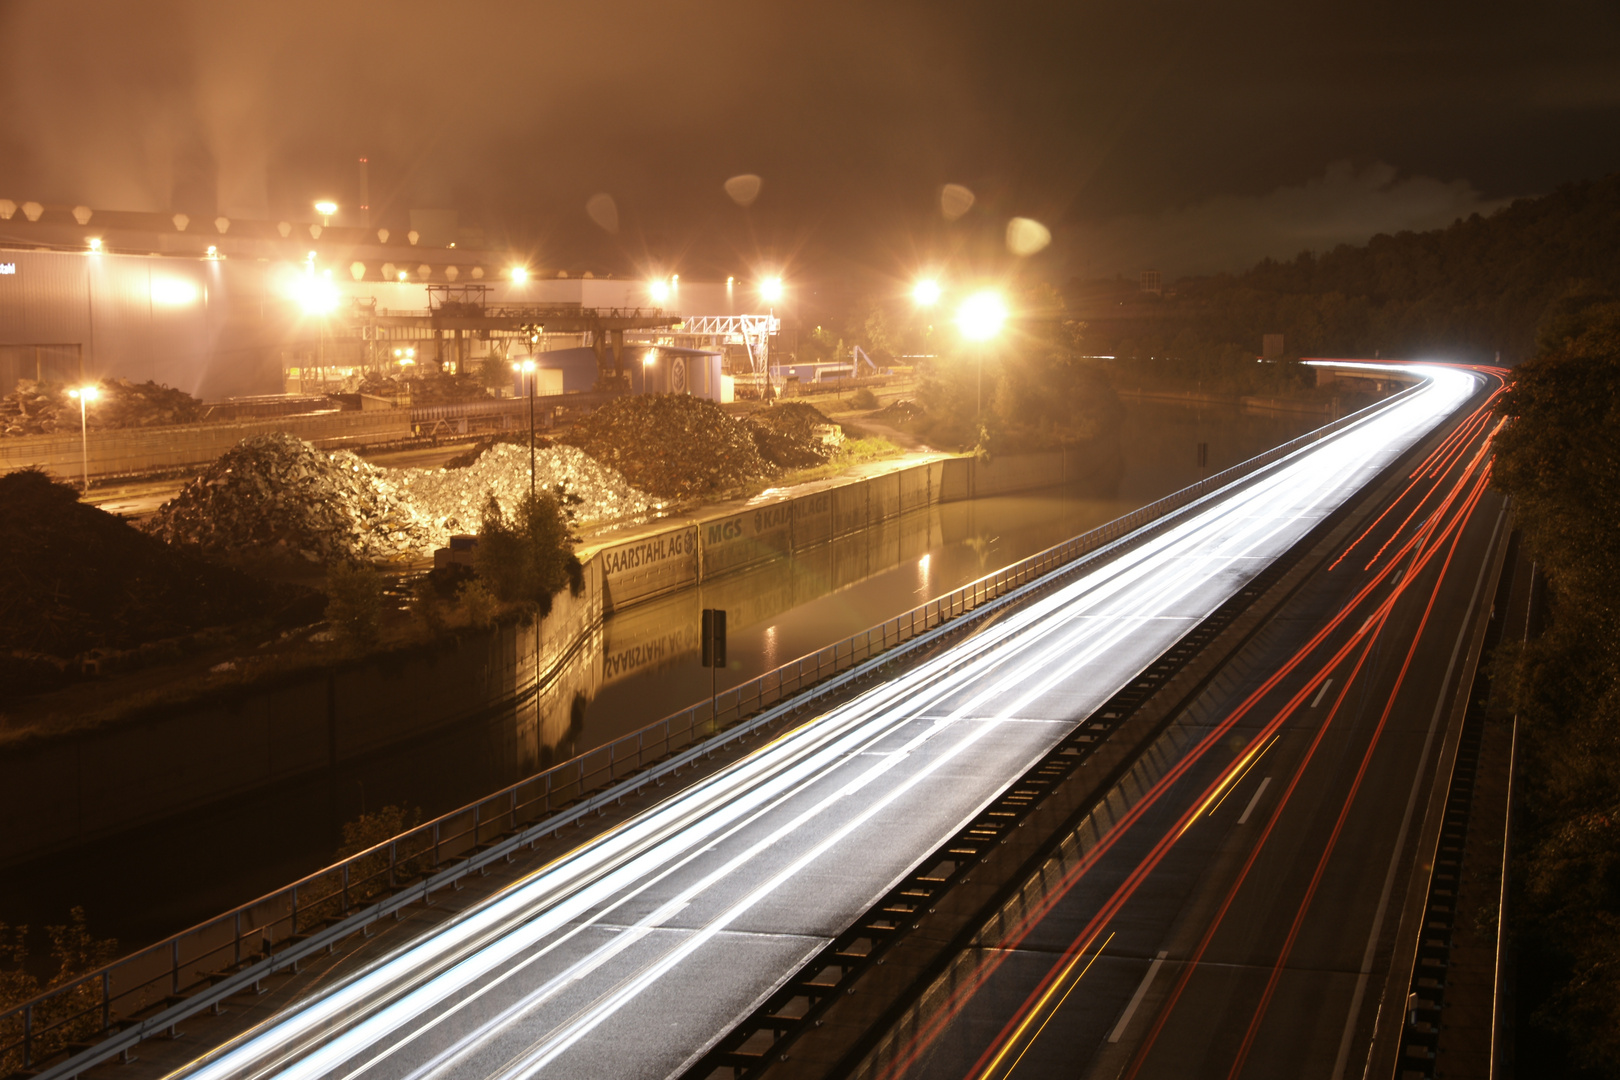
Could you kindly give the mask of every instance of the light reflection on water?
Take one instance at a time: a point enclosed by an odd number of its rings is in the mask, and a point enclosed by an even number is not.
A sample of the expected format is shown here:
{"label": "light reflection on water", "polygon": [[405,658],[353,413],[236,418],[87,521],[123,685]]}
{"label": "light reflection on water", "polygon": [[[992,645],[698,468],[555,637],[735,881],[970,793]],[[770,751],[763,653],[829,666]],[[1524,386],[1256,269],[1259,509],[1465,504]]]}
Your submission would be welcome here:
{"label": "light reflection on water", "polygon": [[[555,749],[559,758],[615,738],[708,696],[711,673],[699,666],[696,625],[702,607],[728,609],[728,670],[720,674],[720,688],[735,685],[886,620],[1003,567],[1100,525],[1316,427],[1323,418],[1305,415],[1249,414],[1234,407],[1191,408],[1176,404],[1138,403],[1125,405],[1121,428],[1121,462],[1117,475],[1088,489],[1060,488],[937,506],[811,551],[790,555],[611,616],[604,626],[605,677],[594,689],[581,726]],[[1209,444],[1208,468],[1198,469],[1196,446]],[[614,659],[635,656],[634,665]]]}
{"label": "light reflection on water", "polygon": [[[207,813],[142,827],[138,844],[117,836],[51,859],[0,882],[0,918],[12,923],[60,921],[73,903],[87,906],[98,934],[118,936],[126,946],[142,945],[328,863],[341,825],[364,809],[395,803],[434,817],[526,776],[538,766],[578,753],[709,697],[711,672],[699,666],[699,619],[704,606],[728,609],[730,669],[718,674],[721,687],[740,682],[916,607],[924,602],[1254,455],[1318,425],[1318,417],[1247,415],[1234,408],[1193,408],[1169,404],[1127,404],[1123,411],[1118,479],[1091,491],[1059,489],[948,504],[616,614],[559,678],[549,720],[540,724],[532,714],[491,716],[388,747],[294,782],[210,807]],[[163,894],[132,905],[118,883],[138,874],[169,884]],[[1209,469],[1196,468],[1196,443],[1209,443]]]}

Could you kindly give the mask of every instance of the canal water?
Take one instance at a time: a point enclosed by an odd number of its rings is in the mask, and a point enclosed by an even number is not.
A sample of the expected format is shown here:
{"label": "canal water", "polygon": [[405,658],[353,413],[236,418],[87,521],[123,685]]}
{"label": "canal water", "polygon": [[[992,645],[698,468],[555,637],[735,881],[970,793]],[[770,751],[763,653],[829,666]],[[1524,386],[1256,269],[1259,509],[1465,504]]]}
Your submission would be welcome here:
{"label": "canal water", "polygon": [[[1060,488],[946,504],[894,525],[867,531],[859,552],[820,552],[789,556],[610,617],[604,625],[604,677],[584,706],[582,723],[556,749],[556,758],[567,758],[661,718],[710,694],[711,672],[699,665],[700,612],[705,606],[728,610],[728,668],[716,681],[722,690],[891,618],[997,570],[1103,524],[1319,426],[1321,418],[1295,414],[1249,413],[1237,407],[1126,402],[1120,430],[1120,467],[1099,484],[1084,488]],[[852,558],[865,563],[868,572],[849,572],[843,564]],[[1206,465],[1199,468],[1197,446],[1207,444]]]}
{"label": "canal water", "polygon": [[[1099,483],[935,506],[812,552],[797,554],[615,614],[606,620],[599,641],[576,656],[562,676],[576,702],[568,729],[545,734],[545,745],[514,752],[513,717],[499,717],[439,732],[275,791],[247,794],[237,802],[5,872],[0,883],[0,923],[63,923],[69,906],[85,906],[94,934],[117,936],[125,949],[148,943],[289,882],[330,862],[342,822],[385,805],[407,806],[428,819],[523,778],[525,761],[561,761],[708,697],[713,673],[699,666],[699,618],[705,606],[729,611],[729,669],[717,674],[720,687],[742,682],[1115,518],[1317,427],[1320,416],[1247,412],[1237,407],[1138,402],[1122,405],[1119,454]],[[1200,442],[1209,447],[1203,468],[1196,452]]]}

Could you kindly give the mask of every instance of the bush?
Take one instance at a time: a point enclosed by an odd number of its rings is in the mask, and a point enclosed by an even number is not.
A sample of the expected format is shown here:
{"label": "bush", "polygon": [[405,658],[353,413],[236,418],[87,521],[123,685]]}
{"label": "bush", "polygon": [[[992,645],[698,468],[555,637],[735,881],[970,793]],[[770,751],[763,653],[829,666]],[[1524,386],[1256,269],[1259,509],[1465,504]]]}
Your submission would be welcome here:
{"label": "bush", "polygon": [[[28,968],[27,926],[12,927],[0,922],[0,952],[9,953],[10,967],[0,966],[0,1011],[13,1007],[108,964],[117,957],[117,940],[92,938],[83,908],[73,907],[67,924],[45,928],[57,971],[43,984]],[[54,998],[34,1013],[34,1060],[52,1055],[74,1042],[93,1038],[100,1029],[99,986],[90,985]],[[0,1045],[11,1045],[21,1039],[23,1019],[19,1016],[0,1022]],[[22,1070],[21,1052],[0,1053],[0,1075],[11,1075]]]}
{"label": "bush", "polygon": [[877,397],[869,387],[860,387],[850,397],[848,401],[850,408],[858,410],[868,410],[878,408],[879,404]]}
{"label": "bush", "polygon": [[357,644],[367,644],[375,641],[380,627],[383,593],[383,576],[373,567],[366,565],[339,564],[329,571],[327,581],[328,602],[326,615],[334,630],[346,641]]}
{"label": "bush", "polygon": [[1544,324],[1538,356],[1517,368],[1513,387],[1499,400],[1498,413],[1512,421],[1497,441],[1494,478],[1515,500],[1526,546],[1546,576],[1551,620],[1543,635],[1518,648],[1501,650],[1497,662],[1520,724],[1523,753],[1520,787],[1523,828],[1515,828],[1515,901],[1509,909],[1520,957],[1520,1006],[1531,1018],[1519,1028],[1520,1060],[1536,1059],[1556,1075],[1620,1077],[1620,645],[1620,532],[1614,514],[1620,488],[1620,303],[1597,303],[1577,312],[1558,311]]}
{"label": "bush", "polygon": [[484,580],[475,579],[465,583],[459,592],[459,598],[467,615],[470,625],[477,627],[485,627],[492,623],[499,606],[499,601]]}
{"label": "bush", "polygon": [[493,495],[485,505],[475,558],[475,568],[497,599],[503,602],[531,605],[543,616],[549,613],[554,595],[571,585],[576,594],[583,589],[583,568],[572,552],[573,539],[568,531],[566,516],[556,495],[543,491],[524,496],[510,523]]}

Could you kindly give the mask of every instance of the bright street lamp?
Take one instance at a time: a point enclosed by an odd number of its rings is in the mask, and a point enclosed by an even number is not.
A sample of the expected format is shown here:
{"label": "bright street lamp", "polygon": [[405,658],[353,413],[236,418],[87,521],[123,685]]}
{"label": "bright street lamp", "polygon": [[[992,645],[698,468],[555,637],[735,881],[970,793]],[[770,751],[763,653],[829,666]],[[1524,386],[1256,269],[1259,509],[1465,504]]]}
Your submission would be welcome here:
{"label": "bright street lamp", "polygon": [[976,341],[988,341],[1000,332],[1008,314],[1004,301],[994,292],[984,291],[969,297],[959,308],[956,321],[964,337]]}
{"label": "bright street lamp", "polygon": [[99,395],[99,387],[93,384],[68,390],[69,396],[78,400],[81,408],[81,430],[83,473],[83,491],[88,494],[88,456],[87,433],[87,416],[86,407],[88,402],[96,399]]}
{"label": "bright street lamp", "polygon": [[515,284],[523,284],[527,280],[529,273],[527,267],[519,265],[513,265],[510,270],[511,281]]}
{"label": "bright street lamp", "polygon": [[938,303],[942,296],[943,289],[937,281],[930,279],[924,279],[917,282],[913,289],[913,298],[915,303],[923,307],[931,307]]}
{"label": "bright street lamp", "polygon": [[978,343],[976,387],[976,417],[982,417],[982,374],[984,354],[988,342],[1000,332],[1007,317],[1007,311],[1004,301],[995,292],[983,291],[969,297],[959,308],[956,321],[963,337]]}
{"label": "bright street lamp", "polygon": [[330,218],[337,213],[338,207],[335,202],[328,200],[321,200],[314,203],[314,208],[323,218],[323,228],[330,225]]}
{"label": "bright street lamp", "polygon": [[670,284],[663,280],[656,280],[648,284],[649,297],[656,303],[662,304],[669,300],[671,293]]}
{"label": "bright street lamp", "polygon": [[776,275],[762,280],[759,286],[759,293],[762,299],[773,304],[782,298],[784,291],[784,287],[782,279]]}

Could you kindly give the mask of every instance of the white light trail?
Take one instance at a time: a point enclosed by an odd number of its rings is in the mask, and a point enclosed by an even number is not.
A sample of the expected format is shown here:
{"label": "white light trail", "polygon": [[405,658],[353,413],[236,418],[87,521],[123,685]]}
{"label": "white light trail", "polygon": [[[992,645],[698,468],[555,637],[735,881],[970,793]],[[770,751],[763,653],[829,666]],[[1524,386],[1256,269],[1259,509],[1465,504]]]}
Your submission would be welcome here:
{"label": "white light trail", "polygon": [[[435,932],[177,1072],[196,1080],[277,1075],[285,1080],[432,1080],[473,1067],[471,1055],[499,1046],[500,1080],[523,1080],[559,1060],[767,900],[791,894],[808,870],[838,854],[844,866],[872,862],[871,879],[851,885],[855,912],[883,893],[894,873],[887,861],[861,859],[860,834],[928,809],[943,785],[960,785],[965,757],[1058,688],[1099,704],[1389,462],[1454,411],[1475,391],[1474,375],[1426,367],[1427,385],[1408,397],[1286,460],[1261,477],[1054,592],[1019,607],[947,651],[814,720],[523,879]],[[1015,772],[979,778],[973,808],[944,799],[906,857],[919,859],[993,797]],[[1044,753],[1057,733],[1050,725],[1024,724],[1016,752],[1028,763]],[[737,970],[739,1011],[785,972]],[[609,926],[619,930],[606,941],[564,962],[562,947]],[[587,1000],[569,1006],[563,992],[584,988]],[[899,747],[873,751],[897,732],[907,736]]]}

